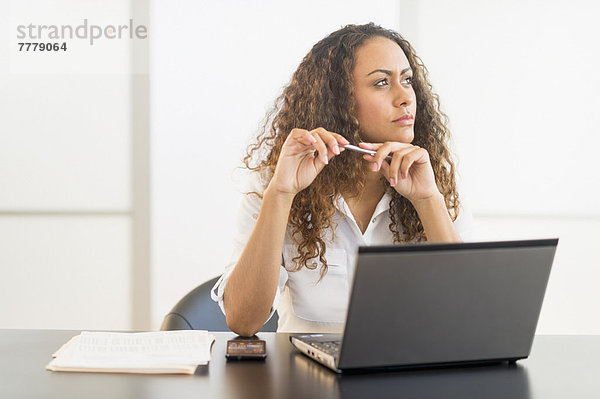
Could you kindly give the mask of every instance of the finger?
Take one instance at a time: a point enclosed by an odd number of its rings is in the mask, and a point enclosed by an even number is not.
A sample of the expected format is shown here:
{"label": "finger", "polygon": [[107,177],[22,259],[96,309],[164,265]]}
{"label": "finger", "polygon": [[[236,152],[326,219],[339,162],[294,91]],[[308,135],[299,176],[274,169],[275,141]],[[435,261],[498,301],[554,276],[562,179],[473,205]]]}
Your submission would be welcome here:
{"label": "finger", "polygon": [[389,182],[390,176],[390,166],[385,160],[381,165],[380,171]]}
{"label": "finger", "polygon": [[289,136],[290,137],[296,139],[298,139],[306,135],[306,134],[310,132],[306,129],[294,128],[290,131]]}
{"label": "finger", "polygon": [[323,127],[319,127],[319,128],[313,130],[312,132],[317,132],[320,134],[325,133],[334,137],[338,143],[343,145],[350,144],[349,140],[347,139],[343,136],[337,133],[329,131]]}
{"label": "finger", "polygon": [[316,141],[313,145],[313,146],[317,152],[318,152],[320,161],[324,164],[328,164],[328,152],[327,147],[325,143],[318,133],[317,133],[313,131],[311,134],[316,140]]}
{"label": "finger", "polygon": [[331,132],[321,127],[320,128],[314,129],[311,133],[317,133],[326,144],[332,153],[338,156],[343,149],[343,146],[341,149],[340,146],[341,145],[351,144],[345,137],[337,133]]}
{"label": "finger", "polygon": [[400,168],[400,174],[402,179],[405,179],[408,175],[409,171],[411,167],[415,162],[417,160],[422,156],[421,149],[415,149],[404,156],[401,163]]}
{"label": "finger", "polygon": [[376,151],[376,152],[374,156],[374,160],[377,164],[379,169],[382,165],[388,155],[392,153],[393,149],[393,143],[387,142],[381,145]]}
{"label": "finger", "polygon": [[374,143],[360,142],[359,145],[359,147],[366,149],[372,150],[376,150],[375,151],[380,147],[382,146],[382,143]]}
{"label": "finger", "polygon": [[371,171],[375,172],[379,170],[380,169],[379,166],[375,160],[374,156],[369,154],[363,154],[363,159],[371,163],[370,167]]}
{"label": "finger", "polygon": [[298,142],[303,143],[301,144],[312,146],[313,144],[317,142],[317,140],[313,137],[309,131],[302,129],[293,129],[291,133],[290,132],[290,136]]}
{"label": "finger", "polygon": [[399,172],[402,160],[404,159],[405,154],[411,151],[410,147],[394,152],[392,156],[392,160],[390,163],[390,168],[388,180],[389,180],[391,186],[395,186],[397,184],[400,172]]}
{"label": "finger", "polygon": [[[383,173],[387,180],[388,179],[389,179],[388,175],[389,171],[389,165],[388,161],[392,159],[389,155],[379,165],[375,160],[374,156],[367,154],[363,154],[363,159],[369,162],[371,162],[371,171],[375,172],[380,171]],[[382,169],[386,167],[385,171]]]}
{"label": "finger", "polygon": [[317,129],[315,132],[323,141],[325,143],[332,155],[340,155],[340,150],[339,145],[337,139],[333,134],[334,133],[329,132],[324,129]]}
{"label": "finger", "polygon": [[388,144],[392,146],[392,151],[396,151],[399,149],[416,147],[411,144],[398,142],[373,143],[364,142],[360,142],[359,147],[372,150],[377,150],[382,146]]}
{"label": "finger", "polygon": [[331,132],[331,133],[335,138],[340,145],[345,145],[350,144],[349,140],[348,140],[343,136],[337,133],[335,133]]}

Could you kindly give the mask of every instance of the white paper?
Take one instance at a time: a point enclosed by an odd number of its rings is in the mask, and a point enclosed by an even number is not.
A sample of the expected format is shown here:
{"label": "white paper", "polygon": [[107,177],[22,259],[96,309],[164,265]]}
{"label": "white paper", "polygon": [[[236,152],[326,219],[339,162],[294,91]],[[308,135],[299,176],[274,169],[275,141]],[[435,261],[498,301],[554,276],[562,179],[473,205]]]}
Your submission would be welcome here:
{"label": "white paper", "polygon": [[180,366],[192,366],[206,364],[210,361],[210,350],[214,337],[206,331],[191,330],[169,331],[134,333],[97,332],[83,332],[77,337],[72,339],[55,353],[56,357],[50,364],[50,369],[66,368],[83,369],[148,369],[159,368],[170,369]]}

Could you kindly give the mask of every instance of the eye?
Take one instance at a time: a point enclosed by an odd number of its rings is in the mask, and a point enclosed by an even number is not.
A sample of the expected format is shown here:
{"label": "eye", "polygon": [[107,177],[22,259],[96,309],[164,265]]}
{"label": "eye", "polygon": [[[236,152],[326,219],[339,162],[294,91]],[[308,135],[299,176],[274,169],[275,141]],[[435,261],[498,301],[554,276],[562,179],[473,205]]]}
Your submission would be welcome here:
{"label": "eye", "polygon": [[409,85],[412,85],[413,81],[413,77],[411,76],[409,76],[405,78],[402,82]]}
{"label": "eye", "polygon": [[383,87],[383,86],[388,84],[387,78],[383,78],[385,79],[382,79],[376,82],[374,85],[375,86]]}

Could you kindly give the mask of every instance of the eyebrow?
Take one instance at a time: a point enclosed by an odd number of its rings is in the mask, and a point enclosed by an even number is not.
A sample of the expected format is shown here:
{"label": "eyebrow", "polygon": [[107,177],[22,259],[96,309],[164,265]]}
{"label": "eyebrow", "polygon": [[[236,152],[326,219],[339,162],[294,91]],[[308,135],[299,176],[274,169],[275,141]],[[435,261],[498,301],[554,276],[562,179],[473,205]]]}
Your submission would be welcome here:
{"label": "eyebrow", "polygon": [[[392,71],[383,69],[377,69],[366,75],[368,76],[374,73],[381,72],[389,76],[393,75],[392,74]],[[411,68],[409,67],[404,69],[400,72],[400,75],[402,75],[409,71],[411,71]]]}

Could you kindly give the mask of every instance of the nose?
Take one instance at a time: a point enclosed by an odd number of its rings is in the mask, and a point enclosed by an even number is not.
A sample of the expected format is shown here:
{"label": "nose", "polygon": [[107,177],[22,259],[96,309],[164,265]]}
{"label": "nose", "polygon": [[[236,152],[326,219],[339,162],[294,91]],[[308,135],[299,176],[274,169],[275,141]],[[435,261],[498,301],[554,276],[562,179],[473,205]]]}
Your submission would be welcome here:
{"label": "nose", "polygon": [[415,94],[412,86],[406,87],[400,84],[395,86],[393,93],[393,98],[392,102],[393,106],[398,108],[407,107],[411,105],[415,100]]}

